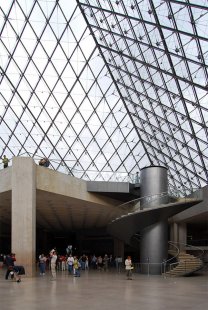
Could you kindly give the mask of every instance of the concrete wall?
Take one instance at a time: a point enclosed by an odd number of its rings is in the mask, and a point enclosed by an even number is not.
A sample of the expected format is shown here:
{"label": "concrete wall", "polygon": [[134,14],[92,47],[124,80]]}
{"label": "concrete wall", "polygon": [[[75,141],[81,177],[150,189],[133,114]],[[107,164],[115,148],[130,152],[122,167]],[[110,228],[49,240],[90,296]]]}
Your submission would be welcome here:
{"label": "concrete wall", "polygon": [[35,165],[34,161],[30,158],[24,158],[16,157],[13,159],[12,174],[12,247],[11,245],[12,252],[16,254],[17,265],[23,265],[25,268],[27,276],[31,276],[35,275],[35,268],[36,246],[36,174]]}
{"label": "concrete wall", "polygon": [[203,201],[192,207],[184,211],[179,213],[171,218],[170,221],[171,222],[180,222],[187,221],[189,218],[189,222],[191,222],[191,219],[196,217],[196,216],[204,214],[204,216],[207,216],[208,212],[208,186],[206,186],[198,191],[193,195],[189,197],[202,197]]}
{"label": "concrete wall", "polygon": [[87,190],[87,181],[79,179],[47,168],[39,166],[36,166],[37,182],[37,189],[73,198],[86,201],[93,203],[100,204],[108,206],[116,205],[120,204],[120,202],[111,198],[108,198],[95,193],[89,193]]}

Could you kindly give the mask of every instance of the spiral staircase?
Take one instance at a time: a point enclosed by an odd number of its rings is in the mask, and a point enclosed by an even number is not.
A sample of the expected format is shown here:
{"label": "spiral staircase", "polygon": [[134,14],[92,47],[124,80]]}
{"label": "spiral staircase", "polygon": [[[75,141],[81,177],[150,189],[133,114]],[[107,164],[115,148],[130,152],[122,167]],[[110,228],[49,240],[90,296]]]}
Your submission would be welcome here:
{"label": "spiral staircase", "polygon": [[[146,209],[141,206],[140,201],[143,197],[123,204],[119,206],[121,213],[121,215],[111,221],[108,225],[107,230],[109,234],[123,241],[127,244],[131,244],[138,240],[133,240],[132,237],[134,238],[136,234],[138,234],[145,228],[159,221],[170,217],[191,207],[192,206],[197,204],[202,201],[200,197],[195,197],[191,198],[187,197],[182,198],[170,199],[170,203],[157,205],[155,207]],[[155,199],[160,195],[164,195],[162,194],[154,195],[149,197],[149,201],[153,201]],[[168,193],[163,193],[166,195]]]}
{"label": "spiral staircase", "polygon": [[[165,268],[163,275],[166,276],[176,277],[179,276],[189,276],[198,271],[202,269],[203,267],[202,254],[203,256],[204,252],[201,248],[179,243],[169,242],[170,247],[171,245],[171,250],[169,250],[169,254],[173,256],[172,257],[164,263],[164,270]],[[180,251],[180,246],[184,246],[189,249],[189,251],[195,250],[199,253],[197,256],[187,253],[183,251]],[[175,250],[172,249],[175,248]]]}
{"label": "spiral staircase", "polygon": [[[169,203],[157,205],[157,199],[159,195],[167,195],[167,193],[161,193],[161,194],[145,197],[151,202],[155,200],[156,202],[154,207],[145,208],[140,203],[141,198],[124,204],[120,206],[123,210],[123,214],[122,214],[111,222],[108,226],[108,232],[115,237],[136,248],[138,248],[140,243],[141,237],[144,229],[150,227],[156,223],[166,219],[202,201],[201,197],[189,197],[169,199]],[[143,269],[143,273],[149,273],[149,268],[151,268],[150,274],[159,274],[160,266],[161,264],[161,270],[164,270],[165,276],[176,276],[189,275],[201,269],[203,266],[202,260],[198,257],[178,251],[180,247],[175,246],[177,249],[175,254],[172,253],[172,258],[162,262],[158,260],[154,262],[147,260],[147,264],[144,260],[140,263],[148,268]],[[157,264],[157,269],[155,273],[154,269]],[[174,247],[172,243],[172,252]],[[182,248],[188,248],[186,246]]]}

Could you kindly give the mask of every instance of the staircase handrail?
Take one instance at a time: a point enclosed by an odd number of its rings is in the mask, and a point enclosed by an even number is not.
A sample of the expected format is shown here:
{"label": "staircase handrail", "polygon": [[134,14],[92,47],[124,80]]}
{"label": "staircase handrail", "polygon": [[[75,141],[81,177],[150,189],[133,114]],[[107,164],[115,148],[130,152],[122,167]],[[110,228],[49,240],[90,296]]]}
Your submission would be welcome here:
{"label": "staircase handrail", "polygon": [[[117,206],[117,208],[125,212],[119,215],[115,217],[117,218],[113,218],[111,222],[113,222],[125,216],[132,215],[130,214],[136,213],[143,210],[145,206],[154,201],[159,199],[157,198],[166,197],[170,198],[169,192],[165,191],[157,194],[153,194],[140,197],[123,203]],[[146,203],[141,206],[141,204],[138,205],[136,209],[132,210],[131,210],[127,207],[135,207],[142,199],[146,199],[147,201]],[[185,196],[180,198],[186,201],[186,199],[190,199],[190,197]],[[164,205],[164,201],[163,203],[162,201],[160,205]],[[169,203],[170,203],[170,201],[166,202]],[[191,198],[193,198],[192,196]],[[177,199],[176,200],[177,202]]]}
{"label": "staircase handrail", "polygon": [[179,246],[182,245],[186,248],[189,248],[187,247],[198,250],[202,253],[199,255],[194,257],[196,258],[200,258],[204,255],[204,251],[201,247],[195,246],[185,243],[179,242],[177,242],[169,241],[173,244],[178,244]]}
{"label": "staircase handrail", "polygon": [[[179,246],[182,245],[186,247],[194,248],[202,252],[201,253],[201,254],[197,256],[194,256],[194,260],[196,258],[201,259],[204,253],[204,250],[202,248],[195,246],[189,245],[185,243],[180,242],[168,241],[168,245],[169,244],[177,249],[177,251],[176,255],[167,260],[164,260],[163,264],[164,266],[164,275],[166,272],[166,268],[167,264],[170,268],[171,271],[172,269],[172,267],[179,264],[179,262],[170,263],[172,260],[178,257],[180,253],[180,249]],[[186,259],[180,260],[180,262],[185,262],[190,260],[190,258]]]}
{"label": "staircase handrail", "polygon": [[122,212],[122,214],[118,215],[114,218],[111,220],[111,224],[112,223],[121,218],[143,210],[143,208],[144,204],[141,208],[141,203],[136,209],[132,210],[129,210],[128,206],[133,207],[134,207],[141,201],[139,200],[145,199],[149,199],[147,203],[152,202],[155,198],[155,201],[159,197],[169,196],[168,192],[161,192],[163,193],[149,195],[137,198],[121,204],[117,206],[117,209],[120,209]]}
{"label": "staircase handrail", "polygon": [[124,208],[123,207],[128,205],[129,204],[137,203],[138,202],[143,199],[148,199],[148,203],[159,197],[162,197],[169,196],[169,194],[166,190],[165,192],[160,192],[162,193],[148,195],[137,198],[121,204],[117,206],[120,208]]}
{"label": "staircase handrail", "polygon": [[170,261],[171,261],[178,257],[180,252],[180,250],[178,246],[176,246],[176,242],[168,241],[168,244],[172,246],[176,249],[176,255],[164,261],[164,265],[165,263],[166,265],[170,263]]}
{"label": "staircase handrail", "polygon": [[[125,202],[121,204],[117,205],[117,209],[121,209],[119,210],[124,212],[123,213],[116,216],[116,217],[111,220],[111,224],[112,223],[122,218],[123,217],[137,213],[143,210],[145,205],[147,205],[155,200],[156,200],[161,197],[166,197],[170,198],[172,197],[168,194],[170,193],[166,191],[157,194],[153,194],[144,196]],[[130,207],[134,207],[143,199],[147,199],[148,200],[144,205],[143,203],[142,207],[140,203],[137,207],[138,208],[133,209],[127,208]],[[185,197],[180,197],[181,201],[189,201],[190,199],[197,198],[196,196],[191,197],[187,196],[183,196]],[[161,206],[164,205],[164,202],[162,202],[157,206]],[[179,198],[175,198],[175,202],[179,201]],[[167,204],[172,202],[168,201]]]}

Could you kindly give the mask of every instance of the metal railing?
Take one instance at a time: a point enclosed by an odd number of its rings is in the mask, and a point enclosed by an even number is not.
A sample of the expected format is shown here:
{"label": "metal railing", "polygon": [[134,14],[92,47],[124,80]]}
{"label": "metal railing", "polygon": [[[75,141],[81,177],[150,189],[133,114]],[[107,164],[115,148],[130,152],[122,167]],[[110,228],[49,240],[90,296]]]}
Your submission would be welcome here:
{"label": "metal railing", "polygon": [[160,275],[166,278],[166,274],[168,271],[171,277],[171,271],[181,262],[183,262],[185,266],[185,271],[186,269],[186,264],[187,266],[187,271],[189,270],[187,261],[189,260],[190,262],[190,258],[186,260],[174,262],[173,261],[178,259],[179,253],[180,255],[180,250],[179,246],[184,246],[190,250],[194,248],[200,251],[200,255],[196,256],[195,257],[195,258],[199,258],[201,259],[204,253],[203,249],[189,245],[181,243],[169,241],[168,243],[171,248],[169,249],[176,253],[175,254],[174,256],[166,260],[165,258],[161,263],[157,263],[151,262],[149,258],[147,258],[146,263],[142,263],[136,262],[138,263],[133,263],[134,268],[134,272],[141,273],[145,270],[145,274],[148,276],[152,275],[151,274],[151,269],[158,266],[161,268],[156,268],[161,270]]}
{"label": "metal railing", "polygon": [[[158,194],[149,195],[137,198],[127,202],[121,204],[116,207],[121,210],[121,214],[115,218],[112,219],[112,222],[116,221],[125,216],[128,216],[139,212],[143,210],[149,204],[155,201],[156,203],[157,204],[153,207],[156,208],[162,205],[170,203],[170,201],[167,201],[167,203],[162,202],[158,205],[158,199],[161,198],[167,197],[168,198],[170,197],[170,193],[166,191]],[[201,195],[200,191],[195,193],[194,197],[190,197],[188,196],[184,197],[180,197],[180,201],[182,202],[190,201],[190,199],[201,199]],[[142,200],[145,200],[145,204],[140,205]],[[175,202],[179,201],[176,197],[174,202]]]}
{"label": "metal railing", "polygon": [[[77,178],[93,181],[97,181],[120,182],[128,182],[132,184],[139,183],[140,181],[140,177],[138,173],[118,172],[114,171],[106,170],[99,171],[95,169],[91,169],[85,170],[73,167],[70,164],[70,162],[74,162],[76,160],[64,160],[64,161],[53,158],[49,158],[50,162],[50,167],[53,169],[63,173],[69,175],[73,176]],[[37,155],[34,157],[32,153],[27,152],[22,154],[18,156],[30,157],[33,158],[36,164],[45,156],[41,156]],[[0,159],[0,170],[3,169],[3,164],[1,161],[1,157]],[[9,158],[9,166],[13,165],[12,164],[12,158]],[[60,167],[57,170],[56,167]]]}
{"label": "metal railing", "polygon": [[[76,159],[70,160],[65,159],[63,160],[50,157],[50,167],[53,169],[63,173],[69,175],[82,179],[92,181],[120,182],[128,182],[132,184],[140,183],[140,176],[139,172],[132,173],[115,171],[111,171],[105,170],[99,171],[95,169],[90,169],[86,170],[80,169],[77,167],[70,165],[70,162],[76,162]],[[168,186],[168,194],[170,198],[174,198],[185,197],[199,190],[199,188],[192,188],[189,193],[183,193],[176,188],[175,189],[170,183]],[[41,156],[37,154],[34,157],[34,154],[29,152],[25,152],[18,155],[19,156],[29,157],[33,158],[37,165],[39,161],[44,155]],[[0,170],[4,168],[0,157]],[[12,156],[9,160],[9,166],[13,165],[12,164]],[[57,169],[55,168],[60,167]]]}
{"label": "metal railing", "polygon": [[167,272],[171,273],[175,267],[179,265],[182,262],[185,267],[185,271],[187,271],[186,266],[187,268],[187,264],[188,260],[190,263],[191,258],[186,259],[171,263],[173,262],[171,261],[178,259],[179,256],[181,252],[179,247],[183,247],[184,250],[189,251],[193,250],[197,250],[201,253],[199,255],[195,256],[194,256],[193,260],[196,259],[200,259],[203,265],[203,261],[202,258],[204,254],[204,250],[202,248],[190,245],[185,243],[182,243],[170,241],[168,242],[170,246],[175,248],[176,250],[176,255],[171,258],[167,260],[164,260],[163,265],[163,272],[164,276],[165,276]]}

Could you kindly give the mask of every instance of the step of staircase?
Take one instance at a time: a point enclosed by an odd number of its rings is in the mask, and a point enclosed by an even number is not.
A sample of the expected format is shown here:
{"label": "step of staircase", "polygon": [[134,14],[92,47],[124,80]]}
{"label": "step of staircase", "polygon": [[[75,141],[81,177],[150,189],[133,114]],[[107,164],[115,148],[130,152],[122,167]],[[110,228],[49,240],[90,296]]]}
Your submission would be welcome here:
{"label": "step of staircase", "polygon": [[185,253],[180,253],[177,259],[178,259],[178,263],[172,270],[165,273],[166,277],[167,275],[172,276],[182,276],[189,275],[199,270],[203,267],[203,263],[200,258],[198,258],[193,255]]}

